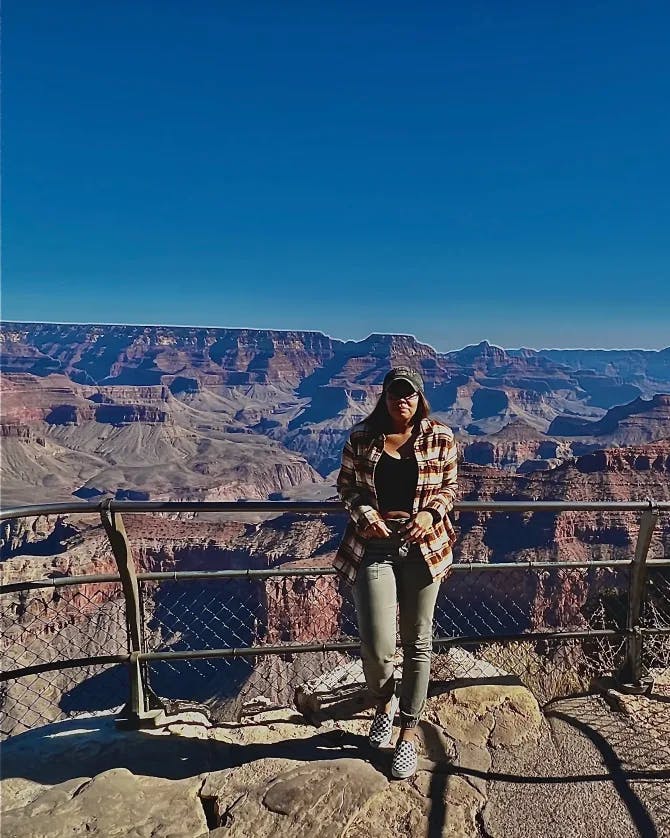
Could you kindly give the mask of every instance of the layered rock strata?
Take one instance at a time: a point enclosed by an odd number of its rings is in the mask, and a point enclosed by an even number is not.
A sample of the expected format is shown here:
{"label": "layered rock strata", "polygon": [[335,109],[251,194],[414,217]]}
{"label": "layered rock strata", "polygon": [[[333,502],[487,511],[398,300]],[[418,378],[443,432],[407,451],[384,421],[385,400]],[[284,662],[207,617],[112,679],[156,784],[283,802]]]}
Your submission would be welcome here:
{"label": "layered rock strata", "polygon": [[[491,573],[454,573],[442,587],[438,607],[438,632],[447,636],[513,633],[530,629],[608,627],[622,615],[603,612],[603,607],[620,607],[628,583],[624,572],[604,568],[530,572],[522,566],[527,561],[629,560],[633,553],[640,517],[632,513],[577,513],[460,513],[456,524],[460,535],[455,550],[456,562],[518,562],[519,570]],[[152,648],[221,648],[280,642],[321,643],[357,633],[349,593],[333,576],[314,579],[291,578],[148,584],[145,590],[146,628]],[[212,523],[143,516],[125,516],[138,571],[213,570],[282,567],[329,566],[345,524],[343,515],[316,517],[282,515],[264,523]],[[650,449],[638,449],[629,457],[611,451],[601,460],[590,454],[553,470],[520,477],[494,469],[464,465],[461,470],[462,499],[643,500],[651,495],[659,500],[670,500],[668,444],[657,443]],[[117,609],[119,593],[115,586],[90,584],[81,589],[42,590],[5,597],[4,626],[12,650],[9,668],[76,652],[121,645],[122,621]],[[114,562],[101,529],[70,518],[51,523],[40,518],[19,528],[6,527],[8,547],[15,554],[3,564],[4,581],[49,576],[114,573]],[[650,558],[670,553],[670,516],[662,516],[651,543]],[[222,684],[209,684],[204,669],[180,682],[202,698]],[[285,676],[274,698],[285,700],[293,681]],[[163,669],[161,685],[174,689],[174,671]],[[240,689],[246,664],[229,684]],[[54,687],[54,714],[59,714],[57,693],[62,686]],[[20,701],[10,687],[4,702]],[[280,681],[271,667],[265,677]],[[47,543],[50,555],[38,555]],[[58,537],[61,552],[54,554]]]}
{"label": "layered rock strata", "polygon": [[[186,440],[194,433],[210,440],[213,448],[222,434],[239,433],[268,437],[302,456],[324,477],[336,467],[346,430],[372,409],[385,371],[393,364],[408,364],[422,370],[427,394],[437,415],[459,431],[468,459],[478,463],[529,470],[586,450],[551,438],[578,433],[580,445],[587,445],[584,433],[605,442],[640,443],[668,434],[661,429],[670,425],[667,407],[637,401],[635,422],[613,426],[596,424],[609,407],[670,389],[670,378],[663,373],[663,364],[648,364],[649,379],[637,372],[629,379],[576,369],[529,350],[512,353],[484,342],[455,352],[439,353],[411,336],[373,334],[361,341],[338,341],[316,332],[288,332],[253,330],[7,323],[0,332],[3,343],[2,367],[6,374],[5,424],[32,426],[35,437],[51,437],[66,449],[57,456],[69,456],[70,450],[90,452],[80,441],[90,435],[92,422],[99,437],[109,433],[98,426],[172,426],[161,435]],[[519,422],[527,426],[526,440],[494,437]],[[103,454],[109,464],[123,463],[115,440]],[[536,450],[524,443],[551,427],[550,439],[540,440]],[[33,485],[44,485],[44,477],[38,473]],[[128,490],[148,491],[136,482]],[[492,449],[482,446],[491,438]]]}

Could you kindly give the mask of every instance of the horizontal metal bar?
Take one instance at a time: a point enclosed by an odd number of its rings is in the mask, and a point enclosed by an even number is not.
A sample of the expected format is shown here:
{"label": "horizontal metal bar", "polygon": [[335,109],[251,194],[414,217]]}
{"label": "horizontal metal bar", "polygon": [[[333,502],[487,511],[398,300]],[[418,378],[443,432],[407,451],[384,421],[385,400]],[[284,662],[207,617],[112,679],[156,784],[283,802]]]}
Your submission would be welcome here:
{"label": "horizontal metal bar", "polygon": [[[139,581],[177,581],[236,578],[276,578],[338,575],[334,567],[314,567],[285,569],[281,568],[263,570],[253,569],[242,569],[215,571],[177,571],[149,572],[136,574]],[[628,560],[615,560],[611,561],[579,562],[560,562],[476,563],[454,563],[452,572],[481,572],[501,570],[535,569],[627,567],[632,563]],[[112,574],[101,574],[76,577],[59,577],[0,585],[0,594],[24,590],[82,585],[92,583],[105,583],[120,582],[120,576]],[[670,560],[649,561],[650,566],[670,566]]]}
{"label": "horizontal metal bar", "polygon": [[0,586],[0,594],[26,590],[46,588],[55,588],[96,583],[105,583],[120,582],[120,576],[117,574],[101,574],[97,575],[85,575],[77,577],[52,577],[45,579],[23,581],[25,582],[8,583]]}
{"label": "horizontal metal bar", "polygon": [[658,635],[670,635],[670,627],[666,627],[662,628],[643,628],[640,630],[641,634],[649,636]]}
{"label": "horizontal metal bar", "polygon": [[[312,652],[346,651],[360,649],[360,642],[354,641],[336,643],[273,645],[220,649],[192,650],[138,653],[137,659],[141,661],[184,660],[218,658],[256,657],[268,654],[294,654]],[[509,635],[461,636],[436,638],[433,642],[434,648],[457,645],[474,645],[490,643],[526,642],[542,640],[573,639],[596,637],[626,637],[627,631],[603,630],[589,631],[559,632],[539,632]]]}
{"label": "horizontal metal bar", "polygon": [[[337,575],[337,570],[332,567],[315,567],[311,568],[279,569],[258,570],[254,569],[241,569],[217,571],[200,571],[150,572],[137,574],[138,581],[178,581],[235,578],[252,578],[257,579],[291,577],[320,576],[330,576]],[[630,567],[630,560],[615,560],[611,561],[579,562],[527,562],[505,563],[453,563],[452,572],[457,573],[545,569],[558,569],[622,567]]]}
{"label": "horizontal metal bar", "polygon": [[183,660],[220,658],[255,657],[265,655],[296,654],[301,653],[358,650],[361,642],[353,641],[337,643],[278,645],[217,649],[193,650],[186,650],[174,652],[145,652],[137,654],[137,659],[141,661]]}
{"label": "horizontal metal bar", "polygon": [[567,569],[617,567],[627,567],[631,566],[631,560],[598,560],[590,562],[586,561],[553,561],[527,562],[523,561],[502,563],[466,562],[457,562],[452,565],[452,572],[465,572],[524,569]]}
{"label": "horizontal metal bar", "polygon": [[575,639],[584,639],[596,637],[606,637],[623,638],[630,633],[626,630],[603,630],[560,631],[550,632],[529,632],[521,634],[493,635],[444,637],[434,639],[433,646],[449,646],[458,645],[468,646],[482,644],[524,642],[549,641]]}
{"label": "horizontal metal bar", "polygon": [[[235,648],[152,652],[139,653],[134,656],[140,661],[185,660],[223,658],[254,657],[265,655],[297,654],[310,652],[355,651],[360,649],[360,643],[355,640],[335,643],[273,645]],[[627,636],[630,632],[613,630],[593,630],[589,631],[550,632],[532,632],[520,634],[438,637],[433,640],[433,648],[437,650],[454,646],[468,646],[500,643],[550,641],[609,637],[620,638]],[[0,676],[0,682],[39,673],[83,666],[128,663],[131,655],[118,655],[96,656],[49,662],[2,672]],[[642,629],[644,635],[670,635],[670,629]]]}
{"label": "horizontal metal bar", "polygon": [[254,579],[317,576],[333,576],[338,573],[334,567],[317,567],[315,568],[276,569],[273,570],[242,569],[215,571],[190,571],[137,573],[137,581],[193,581],[209,579],[230,579],[247,578]]}
{"label": "horizontal metal bar", "polygon": [[78,667],[102,664],[109,664],[126,663],[131,659],[129,654],[111,655],[68,659],[39,664],[7,671],[0,672],[0,682],[40,673]]}
{"label": "horizontal metal bar", "polygon": [[647,560],[646,564],[648,568],[651,567],[670,567],[670,557],[665,557],[663,558],[655,559],[651,560]]}
{"label": "horizontal metal bar", "polygon": [[[454,504],[454,510],[458,512],[507,512],[511,513],[530,512],[598,511],[609,512],[625,511],[640,512],[650,509],[649,501],[628,501],[624,502],[608,501],[551,501],[461,501]],[[670,501],[655,502],[656,509],[670,512]]]}
{"label": "horizontal metal bar", "polygon": [[[242,569],[215,571],[200,571],[150,572],[137,574],[138,581],[179,581],[236,578],[281,578],[338,575],[334,567],[309,567],[307,568],[280,568],[264,570],[250,569]],[[452,566],[453,571],[458,573],[545,569],[572,569],[617,568],[631,567],[631,560],[613,560],[609,561],[577,562],[550,562],[472,563],[458,562]],[[109,583],[120,582],[120,576],[112,574],[100,574],[75,577],[58,577],[0,585],[0,594],[35,589],[75,586],[93,583]],[[646,562],[649,569],[670,567],[670,559],[657,559]]]}
{"label": "horizontal metal bar", "polygon": [[9,519],[31,517],[39,515],[49,515],[83,513],[99,514],[99,503],[82,502],[64,502],[48,504],[37,504],[4,509],[0,509],[0,521]]}
{"label": "horizontal metal bar", "polygon": [[[126,512],[130,513],[195,511],[199,512],[280,514],[284,512],[318,514],[341,514],[345,511],[342,502],[301,501],[128,501],[112,500],[109,506],[110,512]],[[640,512],[650,508],[649,501],[528,501],[499,500],[495,501],[459,501],[453,506],[456,512],[560,512],[567,511]],[[9,519],[43,515],[85,513],[100,514],[101,502],[65,502],[59,503],[33,505],[10,508],[0,510],[0,521]],[[670,501],[656,502],[656,509],[670,511]]]}

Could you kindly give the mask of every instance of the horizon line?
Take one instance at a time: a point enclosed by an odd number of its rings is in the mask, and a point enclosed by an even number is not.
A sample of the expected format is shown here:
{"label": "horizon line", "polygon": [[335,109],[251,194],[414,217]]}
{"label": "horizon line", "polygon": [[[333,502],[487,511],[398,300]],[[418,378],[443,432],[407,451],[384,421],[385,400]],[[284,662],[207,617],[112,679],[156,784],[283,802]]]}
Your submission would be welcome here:
{"label": "horizon line", "polygon": [[302,332],[322,335],[332,340],[344,343],[362,343],[376,335],[394,337],[409,337],[421,344],[430,348],[438,355],[450,354],[485,343],[492,347],[508,351],[517,351],[528,350],[536,352],[567,351],[612,352],[649,352],[660,353],[670,349],[670,345],[656,349],[636,347],[593,347],[581,346],[536,348],[531,346],[505,347],[492,342],[485,338],[475,343],[469,343],[458,349],[440,351],[430,344],[418,338],[415,334],[399,332],[370,332],[365,338],[339,338],[318,329],[258,327],[242,326],[222,326],[164,323],[96,322],[89,321],[11,320],[0,318],[0,326],[7,324],[66,326],[118,326],[123,327],[152,328],[247,331],[268,332]]}

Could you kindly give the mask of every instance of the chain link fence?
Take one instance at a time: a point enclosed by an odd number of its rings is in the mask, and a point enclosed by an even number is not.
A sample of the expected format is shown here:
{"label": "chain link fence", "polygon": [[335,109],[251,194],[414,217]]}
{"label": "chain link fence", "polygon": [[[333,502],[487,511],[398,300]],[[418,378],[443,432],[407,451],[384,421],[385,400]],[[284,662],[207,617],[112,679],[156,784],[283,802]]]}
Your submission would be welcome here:
{"label": "chain link fence", "polygon": [[[128,682],[125,666],[86,662],[92,659],[127,655],[125,604],[120,584],[110,583],[36,587],[35,583],[6,586],[0,595],[1,619],[0,649],[3,673],[10,676],[0,687],[0,733],[3,738],[51,722],[76,715],[93,713],[122,705],[127,698]],[[82,660],[82,665],[58,669],[59,665],[74,660]],[[12,672],[29,669],[28,673],[12,678]]]}
{"label": "chain link fence", "polygon": [[[160,653],[197,653],[202,650],[227,650],[223,657],[157,660],[148,662],[149,684],[157,695],[168,700],[203,704],[218,721],[239,718],[245,707],[291,705],[296,688],[309,684],[315,692],[364,683],[357,651],[318,650],[323,644],[355,644],[358,639],[354,606],[348,588],[328,569],[305,575],[281,571],[258,578],[241,572],[223,579],[179,574],[160,580],[139,580],[145,650]],[[544,703],[558,696],[588,690],[594,677],[619,671],[624,660],[626,637],[599,634],[625,629],[629,568],[598,565],[593,567],[456,567],[442,587],[435,611],[433,681],[441,681],[504,674],[513,674]],[[95,663],[55,670],[62,661],[128,654],[123,593],[118,582],[35,588],[33,583],[2,594],[2,660],[4,673],[27,668],[40,669],[2,683],[2,737],[69,716],[121,707],[127,696],[127,678],[123,664]],[[670,568],[650,566],[642,625],[655,633],[644,636],[644,669],[656,678],[670,674]],[[286,646],[281,654],[262,654],[263,646]],[[297,653],[291,646],[311,647]]]}
{"label": "chain link fence", "polygon": [[650,632],[646,635],[643,650],[643,666],[653,676],[657,674],[670,676],[670,566],[658,567],[651,565],[648,569],[646,586],[641,621],[642,626]]}
{"label": "chain link fence", "polygon": [[[337,670],[339,682],[362,682],[362,673],[356,652],[319,651],[317,646],[358,640],[354,606],[348,590],[333,574],[323,571],[310,576],[231,577],[225,580],[175,579],[143,584],[143,614],[151,648],[159,652],[194,652],[199,649],[244,649],[287,643],[285,654],[198,660],[150,661],[151,684],[160,696],[204,702],[232,719],[245,701],[261,700],[273,705],[290,704],[295,688],[309,682],[314,690],[332,683],[332,670]],[[480,676],[484,670],[514,674],[544,701],[572,690],[586,688],[597,674],[616,671],[622,662],[624,638],[597,635],[602,631],[624,631],[628,574],[627,567],[537,568],[522,565],[515,567],[455,568],[441,589],[435,612],[434,633],[436,649],[433,666],[433,679]],[[293,644],[316,647],[299,653],[290,651]],[[560,633],[579,632],[585,636],[561,640]],[[542,635],[541,639],[509,640],[534,633]],[[468,655],[458,654],[460,647],[468,648]]]}
{"label": "chain link fence", "polygon": [[[137,584],[142,645],[140,654],[153,653],[143,664],[148,686],[163,700],[204,705],[214,720],[232,720],[258,706],[290,706],[299,687],[322,693],[354,689],[363,683],[355,612],[349,589],[329,568],[303,568],[260,572],[139,573]],[[621,671],[626,658],[632,566],[628,560],[590,562],[553,562],[456,565],[441,589],[435,612],[433,682],[502,675],[516,676],[543,704],[557,697],[590,690],[594,677]],[[128,699],[129,687],[127,662],[133,649],[128,631],[129,609],[119,579],[87,577],[3,585],[1,650],[4,675],[0,693],[2,737],[69,716],[119,709]],[[670,566],[650,563],[647,570],[640,626],[643,632],[642,669],[662,685],[670,673]],[[78,665],[61,668],[68,660]]]}

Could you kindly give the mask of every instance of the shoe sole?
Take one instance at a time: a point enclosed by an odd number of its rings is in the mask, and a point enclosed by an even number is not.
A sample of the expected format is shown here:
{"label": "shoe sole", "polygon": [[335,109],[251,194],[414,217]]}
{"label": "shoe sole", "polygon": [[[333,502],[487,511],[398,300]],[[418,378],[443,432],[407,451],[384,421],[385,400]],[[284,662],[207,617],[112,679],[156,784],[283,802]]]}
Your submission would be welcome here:
{"label": "shoe sole", "polygon": [[391,769],[391,776],[395,779],[407,779],[415,775],[417,769],[415,766],[412,771],[408,773],[399,773]]}

